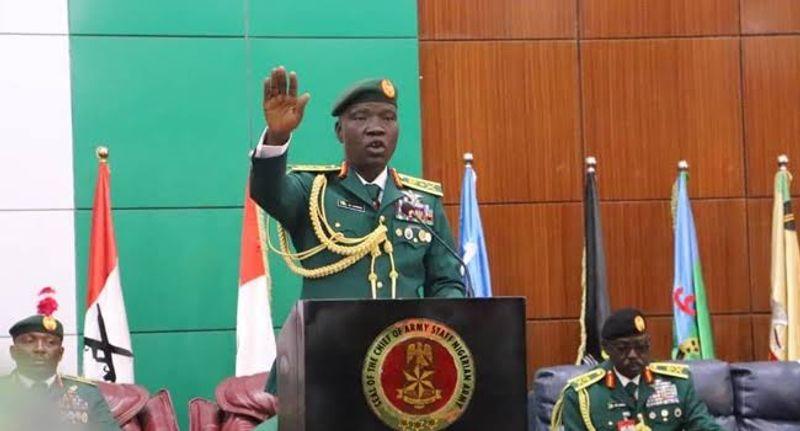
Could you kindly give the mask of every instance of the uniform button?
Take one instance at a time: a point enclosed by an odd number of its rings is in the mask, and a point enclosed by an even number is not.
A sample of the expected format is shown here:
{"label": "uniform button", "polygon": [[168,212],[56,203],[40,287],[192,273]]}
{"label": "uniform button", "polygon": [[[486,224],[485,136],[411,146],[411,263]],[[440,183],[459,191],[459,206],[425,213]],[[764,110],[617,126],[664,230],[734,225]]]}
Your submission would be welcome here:
{"label": "uniform button", "polygon": [[378,288],[382,288],[383,286],[383,284],[380,280],[379,282],[378,280],[377,285]]}
{"label": "uniform button", "polygon": [[334,225],[336,228],[340,228],[341,227],[341,223],[337,222],[336,221]]}
{"label": "uniform button", "polygon": [[385,220],[385,216],[380,216],[379,220],[382,222],[385,222],[386,218]]}

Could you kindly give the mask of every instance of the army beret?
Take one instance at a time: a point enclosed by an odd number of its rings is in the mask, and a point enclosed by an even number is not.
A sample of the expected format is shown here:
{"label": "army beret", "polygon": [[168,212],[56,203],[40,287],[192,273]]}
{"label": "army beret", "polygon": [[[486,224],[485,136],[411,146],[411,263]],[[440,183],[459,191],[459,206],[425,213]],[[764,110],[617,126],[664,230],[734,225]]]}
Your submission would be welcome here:
{"label": "army beret", "polygon": [[601,335],[604,340],[612,340],[620,338],[635,336],[644,334],[646,330],[645,320],[643,314],[639,310],[631,308],[626,308],[613,312],[606,320],[602,329]]}
{"label": "army beret", "polygon": [[349,87],[337,98],[332,107],[331,115],[335,117],[339,116],[350,106],[357,103],[368,102],[384,102],[397,106],[397,91],[393,84],[390,80],[383,78],[360,80]]}
{"label": "army beret", "polygon": [[54,334],[61,338],[63,338],[64,331],[62,323],[53,317],[37,314],[26,318],[16,323],[10,328],[9,333],[13,339],[20,335],[32,332],[38,332]]}

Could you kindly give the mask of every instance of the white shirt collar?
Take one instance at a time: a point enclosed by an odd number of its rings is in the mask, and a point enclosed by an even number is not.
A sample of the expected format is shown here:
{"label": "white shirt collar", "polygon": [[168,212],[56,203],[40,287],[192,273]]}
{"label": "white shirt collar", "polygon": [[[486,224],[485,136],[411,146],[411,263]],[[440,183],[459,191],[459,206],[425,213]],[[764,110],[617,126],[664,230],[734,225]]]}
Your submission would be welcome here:
{"label": "white shirt collar", "polygon": [[[16,376],[23,386],[27,388],[31,388],[35,382],[35,381],[17,372]],[[48,386],[46,387],[51,387],[56,380],[57,374],[55,374],[43,382]]]}
{"label": "white shirt collar", "polygon": [[370,184],[378,185],[383,192],[385,188],[388,176],[388,169],[386,166],[381,173],[371,182],[366,181],[357,171],[356,175],[363,185]]}
{"label": "white shirt collar", "polygon": [[615,367],[614,371],[616,375],[619,380],[622,387],[625,387],[629,382],[633,382],[634,383],[638,386],[640,382],[641,378],[641,375],[638,375],[631,379],[628,378],[619,373]]}

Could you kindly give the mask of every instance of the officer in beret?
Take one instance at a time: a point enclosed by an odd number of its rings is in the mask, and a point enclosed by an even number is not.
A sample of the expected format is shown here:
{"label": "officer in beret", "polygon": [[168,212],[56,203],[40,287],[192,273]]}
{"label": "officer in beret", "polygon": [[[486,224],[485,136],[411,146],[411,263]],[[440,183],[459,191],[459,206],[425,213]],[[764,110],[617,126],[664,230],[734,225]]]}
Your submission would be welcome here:
{"label": "officer in beret", "polygon": [[10,375],[0,377],[0,429],[11,431],[35,431],[54,430],[97,431],[120,430],[96,384],[88,380],[59,374],[57,369],[64,352],[63,344],[63,324],[53,317],[36,314],[16,323],[9,331],[14,342],[9,351],[17,366]]}
{"label": "officer in beret", "polygon": [[[288,73],[282,66],[272,70],[264,82],[263,111],[267,128],[253,155],[250,182],[251,197],[273,218],[278,221],[281,252],[290,269],[303,277],[302,298],[375,298],[463,297],[465,293],[458,262],[441,242],[454,249],[452,235],[441,203],[442,189],[440,184],[401,174],[388,165],[398,143],[399,131],[397,107],[398,90],[389,79],[369,79],[357,82],[343,92],[333,105],[334,132],[343,149],[344,161],[341,165],[314,165],[294,166],[287,170],[287,154],[291,135],[301,122],[310,94],[298,95],[298,78],[294,72]],[[267,390],[275,394],[275,373],[271,373]],[[290,252],[290,239],[297,253]]]}
{"label": "officer in beret", "polygon": [[709,414],[705,405],[695,392],[688,366],[675,363],[650,362],[650,337],[646,330],[645,319],[640,311],[628,308],[620,310],[610,315],[603,327],[601,334],[603,348],[609,359],[590,371],[572,379],[568,382],[554,408],[551,420],[551,430],[583,430],[602,429],[632,431],[655,430],[722,430]]}

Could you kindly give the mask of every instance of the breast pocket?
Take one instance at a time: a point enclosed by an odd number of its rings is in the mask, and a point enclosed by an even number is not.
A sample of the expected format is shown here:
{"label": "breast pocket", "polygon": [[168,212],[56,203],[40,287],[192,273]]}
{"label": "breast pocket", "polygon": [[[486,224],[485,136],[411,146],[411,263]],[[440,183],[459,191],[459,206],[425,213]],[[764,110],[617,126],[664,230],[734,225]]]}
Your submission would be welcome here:
{"label": "breast pocket", "polygon": [[412,223],[394,223],[389,232],[392,241],[396,249],[400,248],[415,252],[424,252],[430,245],[433,239],[432,235],[426,230],[419,225]]}

